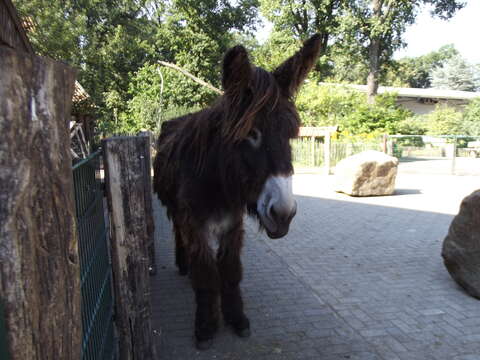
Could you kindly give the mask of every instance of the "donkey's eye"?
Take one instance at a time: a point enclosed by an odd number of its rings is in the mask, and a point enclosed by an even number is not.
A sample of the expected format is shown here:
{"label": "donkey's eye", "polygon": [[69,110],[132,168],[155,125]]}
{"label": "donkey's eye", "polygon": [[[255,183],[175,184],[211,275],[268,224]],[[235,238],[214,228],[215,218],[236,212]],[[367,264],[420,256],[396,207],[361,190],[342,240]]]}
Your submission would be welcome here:
{"label": "donkey's eye", "polygon": [[256,149],[258,149],[260,146],[262,142],[262,135],[260,131],[256,128],[253,128],[248,135],[246,139],[251,146]]}

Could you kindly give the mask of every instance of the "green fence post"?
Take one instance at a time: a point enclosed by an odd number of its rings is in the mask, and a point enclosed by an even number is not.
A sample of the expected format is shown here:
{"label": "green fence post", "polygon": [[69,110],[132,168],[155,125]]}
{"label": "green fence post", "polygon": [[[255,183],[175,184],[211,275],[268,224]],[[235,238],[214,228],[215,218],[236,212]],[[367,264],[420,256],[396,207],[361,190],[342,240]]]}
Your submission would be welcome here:
{"label": "green fence post", "polygon": [[9,360],[10,358],[6,339],[7,335],[6,330],[4,315],[3,303],[4,302],[0,301],[0,360]]}

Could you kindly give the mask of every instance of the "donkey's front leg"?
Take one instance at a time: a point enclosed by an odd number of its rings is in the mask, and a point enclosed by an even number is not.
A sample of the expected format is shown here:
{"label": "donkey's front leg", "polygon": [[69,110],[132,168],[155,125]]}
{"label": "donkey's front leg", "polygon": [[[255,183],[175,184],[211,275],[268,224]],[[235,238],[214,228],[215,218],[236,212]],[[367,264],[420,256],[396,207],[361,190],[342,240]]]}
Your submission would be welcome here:
{"label": "donkey's front leg", "polygon": [[195,327],[196,346],[200,350],[204,350],[210,348],[213,342],[212,339],[218,327],[218,309],[219,287],[219,278],[213,253],[207,244],[197,244],[198,246],[196,250],[190,253],[190,274],[195,295],[196,304]]}
{"label": "donkey's front leg", "polygon": [[217,256],[217,265],[220,278],[221,306],[225,322],[232,326],[237,335],[241,337],[246,337],[250,336],[250,326],[249,319],[244,315],[243,302],[240,287],[240,283],[242,279],[242,266],[240,257],[243,240],[243,224],[240,222],[237,226],[223,236]]}
{"label": "donkey's front leg", "polygon": [[188,274],[189,267],[188,262],[188,256],[186,247],[184,243],[184,240],[181,233],[181,226],[178,225],[176,219],[172,222],[174,223],[175,245],[175,261],[181,276],[184,276]]}

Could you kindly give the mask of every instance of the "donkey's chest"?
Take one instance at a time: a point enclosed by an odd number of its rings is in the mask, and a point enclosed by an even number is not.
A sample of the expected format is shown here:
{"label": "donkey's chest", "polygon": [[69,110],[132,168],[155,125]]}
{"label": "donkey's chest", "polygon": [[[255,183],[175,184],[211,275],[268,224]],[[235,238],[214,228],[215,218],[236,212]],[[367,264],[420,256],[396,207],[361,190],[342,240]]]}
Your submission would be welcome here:
{"label": "donkey's chest", "polygon": [[232,215],[227,214],[220,217],[216,217],[207,221],[204,232],[208,244],[213,250],[217,251],[221,242],[226,240],[225,235],[232,229],[234,224]]}

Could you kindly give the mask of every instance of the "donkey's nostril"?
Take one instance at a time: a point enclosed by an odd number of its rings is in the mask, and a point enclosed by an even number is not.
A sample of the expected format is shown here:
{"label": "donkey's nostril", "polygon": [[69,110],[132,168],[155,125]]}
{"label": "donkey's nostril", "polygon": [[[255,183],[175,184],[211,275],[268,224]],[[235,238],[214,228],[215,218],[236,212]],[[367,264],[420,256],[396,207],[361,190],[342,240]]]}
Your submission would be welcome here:
{"label": "donkey's nostril", "polygon": [[277,221],[278,215],[273,205],[271,205],[268,210],[268,215],[271,220],[276,221]]}

